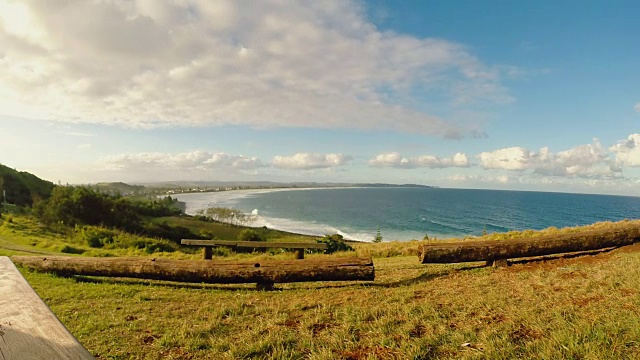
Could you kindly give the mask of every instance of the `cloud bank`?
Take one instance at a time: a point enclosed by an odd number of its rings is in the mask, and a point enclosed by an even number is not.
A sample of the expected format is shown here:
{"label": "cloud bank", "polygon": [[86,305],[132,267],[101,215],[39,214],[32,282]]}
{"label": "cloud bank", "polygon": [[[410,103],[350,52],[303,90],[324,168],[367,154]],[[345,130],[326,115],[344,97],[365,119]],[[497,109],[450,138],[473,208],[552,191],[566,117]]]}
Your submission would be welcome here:
{"label": "cloud bank", "polygon": [[470,164],[467,155],[463,153],[456,153],[452,158],[441,158],[430,155],[426,155],[418,157],[408,158],[403,156],[397,152],[391,152],[389,153],[380,154],[369,160],[369,165],[375,167],[386,167],[410,169],[417,168],[435,168],[458,167],[468,167]]}
{"label": "cloud bank", "polygon": [[219,169],[236,170],[250,170],[259,168],[265,166],[257,157],[248,157],[240,155],[235,155],[218,152],[216,153],[204,151],[195,151],[175,154],[165,153],[148,153],[124,154],[103,158],[101,162],[106,170],[128,172],[126,171],[143,172],[149,170],[196,171],[206,171]]}
{"label": "cloud bank", "polygon": [[582,145],[553,154],[547,147],[540,149],[537,153],[522,147],[513,147],[500,149],[489,152],[482,152],[477,156],[480,161],[479,165],[485,169],[499,169],[515,171],[533,170],[534,174],[554,176],[560,176],[586,178],[603,178],[620,176],[621,168],[615,165],[606,151],[598,141],[594,139],[593,143]]}
{"label": "cloud bank", "polygon": [[352,158],[339,153],[320,154],[314,153],[298,153],[291,156],[277,156],[273,158],[272,165],[277,168],[286,169],[304,170],[336,167],[344,165]]}
{"label": "cloud bank", "polygon": [[617,165],[621,167],[623,166],[634,167],[640,167],[640,134],[636,133],[629,135],[627,139],[619,142],[615,145],[608,149],[615,154],[615,160]]}
{"label": "cloud bank", "polygon": [[362,2],[341,0],[306,2],[267,0],[248,4],[233,0],[117,1],[0,1],[0,115],[74,122],[88,122],[133,127],[246,125],[256,127],[291,127],[387,129],[456,138],[476,131],[405,105],[419,96],[423,103],[432,96],[441,107],[460,110],[475,103],[504,103],[513,100],[501,82],[510,68],[485,65],[460,44],[433,38],[420,38],[379,30],[367,19]]}

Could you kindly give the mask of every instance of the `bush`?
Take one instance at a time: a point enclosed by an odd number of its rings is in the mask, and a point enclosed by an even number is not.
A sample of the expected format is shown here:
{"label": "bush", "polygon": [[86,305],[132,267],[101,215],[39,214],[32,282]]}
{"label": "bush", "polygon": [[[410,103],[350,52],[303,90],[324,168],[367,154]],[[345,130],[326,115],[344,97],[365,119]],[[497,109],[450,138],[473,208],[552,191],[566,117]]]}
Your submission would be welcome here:
{"label": "bush", "polygon": [[[318,243],[327,243],[327,248],[324,252],[327,254],[331,254],[340,251],[355,251],[352,247],[344,242],[342,235],[336,234],[331,235],[325,235],[324,238],[318,239],[315,241]],[[321,252],[321,250],[315,252]]]}
{"label": "bush", "polygon": [[114,238],[115,234],[114,231],[104,228],[100,227],[88,226],[76,226],[75,231],[76,239],[82,243],[86,243],[89,247],[96,248],[101,248],[105,246],[114,242]]}
{"label": "bush", "polygon": [[60,250],[62,253],[75,254],[82,254],[86,251],[83,249],[77,248],[67,245],[63,245]]}
{"label": "bush", "polygon": [[144,249],[145,253],[166,252],[172,252],[178,250],[178,245],[168,240],[138,236],[121,231],[108,229],[103,227],[89,226],[76,226],[74,233],[75,240],[79,243],[86,244],[93,248],[118,249]]}
{"label": "bush", "polygon": [[244,229],[238,234],[237,239],[240,241],[265,241],[257,232],[251,229]]}

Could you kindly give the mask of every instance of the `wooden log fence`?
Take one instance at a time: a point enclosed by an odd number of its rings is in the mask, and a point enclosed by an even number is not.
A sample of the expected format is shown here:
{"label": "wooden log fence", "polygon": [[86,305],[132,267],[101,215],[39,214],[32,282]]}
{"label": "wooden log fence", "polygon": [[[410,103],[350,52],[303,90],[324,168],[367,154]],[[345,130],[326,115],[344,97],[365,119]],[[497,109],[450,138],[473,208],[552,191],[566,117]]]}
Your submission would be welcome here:
{"label": "wooden log fence", "polygon": [[203,246],[203,259],[208,260],[212,260],[212,247],[219,246],[229,247],[233,249],[238,248],[276,248],[297,249],[297,259],[303,259],[305,249],[319,249],[323,250],[327,249],[327,243],[313,243],[291,242],[267,242],[245,241],[208,240],[204,240],[182,239],[180,244],[190,246]]}
{"label": "wooden log fence", "polygon": [[12,260],[21,266],[38,271],[55,273],[64,276],[77,275],[136,278],[182,282],[231,284],[244,283],[256,283],[267,288],[277,283],[324,281],[374,281],[374,267],[371,258],[346,257],[342,258],[308,259],[304,261],[292,260],[275,260],[244,262],[192,260],[178,260],[143,258],[103,258],[48,256],[13,256]]}
{"label": "wooden log fence", "polygon": [[614,247],[618,247],[632,244],[640,240],[640,227],[634,226],[629,226],[609,229],[595,230],[553,235],[547,235],[528,238],[503,240],[448,242],[423,244],[419,246],[419,258],[422,263],[452,263],[486,261],[491,263],[508,259],[542,256],[565,253],[590,251]]}

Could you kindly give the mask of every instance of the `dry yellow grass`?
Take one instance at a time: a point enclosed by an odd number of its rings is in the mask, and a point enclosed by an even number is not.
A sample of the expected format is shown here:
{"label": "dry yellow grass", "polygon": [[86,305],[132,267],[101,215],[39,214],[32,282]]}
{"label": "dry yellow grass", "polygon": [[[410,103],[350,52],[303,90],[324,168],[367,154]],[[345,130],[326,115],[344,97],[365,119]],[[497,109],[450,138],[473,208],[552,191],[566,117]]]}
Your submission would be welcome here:
{"label": "dry yellow grass", "polygon": [[[223,285],[181,284],[113,279],[62,278],[46,274],[24,272],[25,277],[79,340],[100,359],[486,359],[640,359],[640,245],[584,256],[532,262],[517,262],[506,268],[489,268],[477,263],[445,265],[421,265],[414,254],[416,243],[357,244],[358,255],[373,254],[377,280],[369,283],[354,282],[281,284],[272,292],[256,291],[254,285]],[[594,226],[617,226],[610,222]]]}

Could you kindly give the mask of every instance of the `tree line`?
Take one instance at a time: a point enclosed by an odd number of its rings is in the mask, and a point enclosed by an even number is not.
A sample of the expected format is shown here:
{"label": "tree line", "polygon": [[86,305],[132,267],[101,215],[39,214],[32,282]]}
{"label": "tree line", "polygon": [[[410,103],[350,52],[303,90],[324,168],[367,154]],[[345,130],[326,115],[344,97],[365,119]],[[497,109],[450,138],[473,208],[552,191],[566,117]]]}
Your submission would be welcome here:
{"label": "tree line", "polygon": [[94,225],[117,229],[131,233],[164,238],[179,242],[181,238],[201,238],[193,233],[187,228],[148,221],[148,218],[180,215],[181,211],[177,206],[177,200],[167,197],[162,199],[146,200],[132,200],[121,196],[104,193],[85,187],[69,186],[56,186],[48,199],[35,201],[32,212],[43,224],[53,227],[74,227],[78,225]]}

